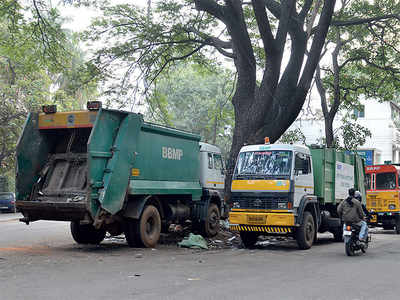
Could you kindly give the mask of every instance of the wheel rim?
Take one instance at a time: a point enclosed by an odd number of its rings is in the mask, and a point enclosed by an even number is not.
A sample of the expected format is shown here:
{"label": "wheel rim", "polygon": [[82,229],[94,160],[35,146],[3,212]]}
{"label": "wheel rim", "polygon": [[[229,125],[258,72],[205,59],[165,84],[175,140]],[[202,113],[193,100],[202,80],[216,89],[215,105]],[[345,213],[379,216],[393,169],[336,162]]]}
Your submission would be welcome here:
{"label": "wheel rim", "polygon": [[210,215],[208,222],[209,226],[210,229],[213,230],[217,227],[218,223],[218,218],[219,220],[217,212],[214,210],[213,210]]}
{"label": "wheel rim", "polygon": [[314,236],[314,230],[313,225],[311,221],[308,221],[305,227],[305,235],[306,239],[308,242],[312,241],[312,240]]}
{"label": "wheel rim", "polygon": [[150,217],[146,222],[145,227],[145,231],[148,236],[152,236],[150,235],[154,234],[155,228],[155,222],[154,217]]}

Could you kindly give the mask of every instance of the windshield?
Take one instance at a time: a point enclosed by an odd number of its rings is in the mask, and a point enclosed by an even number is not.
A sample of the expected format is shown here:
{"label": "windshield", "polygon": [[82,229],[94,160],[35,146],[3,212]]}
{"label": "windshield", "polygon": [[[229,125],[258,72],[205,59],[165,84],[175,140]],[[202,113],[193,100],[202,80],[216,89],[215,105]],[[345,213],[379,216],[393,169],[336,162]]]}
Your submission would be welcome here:
{"label": "windshield", "polygon": [[391,190],[396,189],[396,174],[394,173],[377,173],[376,176],[376,190]]}
{"label": "windshield", "polygon": [[9,199],[13,199],[13,195],[11,194],[0,194],[0,199],[5,200]]}
{"label": "windshield", "polygon": [[290,176],[291,165],[292,159],[292,155],[291,151],[274,150],[270,151],[266,151],[244,152],[240,153],[237,165],[235,172],[235,175],[263,175],[286,176]]}

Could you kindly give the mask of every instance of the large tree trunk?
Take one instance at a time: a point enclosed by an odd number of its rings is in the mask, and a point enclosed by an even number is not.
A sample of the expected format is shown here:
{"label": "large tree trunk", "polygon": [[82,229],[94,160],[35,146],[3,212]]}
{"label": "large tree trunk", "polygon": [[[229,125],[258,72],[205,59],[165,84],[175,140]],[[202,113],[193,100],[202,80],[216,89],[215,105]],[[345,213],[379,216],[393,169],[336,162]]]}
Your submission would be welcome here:
{"label": "large tree trunk", "polygon": [[335,141],[333,131],[333,119],[329,118],[325,118],[325,131],[326,143],[326,147],[331,148],[335,146]]}
{"label": "large tree trunk", "polygon": [[[296,1],[290,0],[275,1],[271,0],[252,0],[251,3],[265,52],[265,67],[262,80],[258,83],[256,61],[243,10],[243,1],[225,0],[223,5],[216,1],[210,0],[195,0],[196,9],[208,12],[225,24],[231,38],[231,49],[238,75],[236,89],[232,101],[235,112],[235,125],[232,144],[227,166],[228,170],[225,187],[229,198],[233,170],[236,159],[241,147],[245,144],[251,144],[262,143],[265,136],[269,136],[271,142],[275,142],[295,120],[301,110],[306,98],[325,40],[334,10],[335,0],[325,0],[319,18],[318,24],[315,28],[311,47],[307,52],[308,37],[304,29],[306,17],[314,2],[310,0],[304,1],[300,13],[296,11]],[[289,40],[288,35],[290,35],[291,49],[289,61],[282,72],[282,61],[285,50],[285,46]],[[276,31],[272,29],[266,9],[279,21]],[[308,60],[304,63],[306,51]]]}

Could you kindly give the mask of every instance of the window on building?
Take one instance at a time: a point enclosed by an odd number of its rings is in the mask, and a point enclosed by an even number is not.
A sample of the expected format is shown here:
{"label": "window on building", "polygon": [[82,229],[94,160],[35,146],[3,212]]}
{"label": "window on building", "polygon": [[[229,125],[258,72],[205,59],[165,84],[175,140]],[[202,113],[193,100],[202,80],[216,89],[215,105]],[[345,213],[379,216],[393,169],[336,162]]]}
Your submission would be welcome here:
{"label": "window on building", "polygon": [[364,118],[365,116],[365,107],[364,105],[360,105],[359,107],[354,109],[354,116],[357,118]]}

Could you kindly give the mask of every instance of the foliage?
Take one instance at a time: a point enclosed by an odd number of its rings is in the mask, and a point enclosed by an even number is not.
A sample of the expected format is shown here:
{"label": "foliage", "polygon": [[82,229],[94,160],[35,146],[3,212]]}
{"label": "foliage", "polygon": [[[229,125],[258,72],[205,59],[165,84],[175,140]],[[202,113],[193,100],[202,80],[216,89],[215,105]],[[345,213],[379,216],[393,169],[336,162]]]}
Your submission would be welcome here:
{"label": "foliage", "polygon": [[396,100],[400,86],[400,53],[396,46],[400,43],[400,25],[399,21],[400,5],[399,1],[378,0],[374,1],[344,0],[341,8],[336,14],[326,41],[325,49],[334,49],[325,53],[331,53],[331,62],[327,64],[327,59],[322,60],[316,74],[316,82],[321,98],[322,109],[326,123],[326,138],[328,146],[332,146],[334,141],[332,124],[337,112],[341,109],[350,110],[359,105],[358,99],[362,96],[367,99],[372,98],[382,101],[391,101]]}
{"label": "foliage", "polygon": [[203,141],[218,145],[222,148],[225,156],[228,153],[231,139],[231,130],[234,124],[233,108],[231,103],[231,99],[233,88],[233,80],[234,76],[228,71],[220,69],[214,70],[210,70],[201,66],[193,64],[180,64],[173,68],[169,72],[158,79],[151,96],[148,100],[149,108],[146,119],[168,126],[170,126],[201,134]]}
{"label": "foliage", "polygon": [[[104,84],[109,99],[119,101],[121,106],[126,105],[132,99],[138,101],[160,74],[181,60],[189,59],[199,64],[210,65],[217,65],[222,57],[236,69],[237,79],[232,98],[235,120],[227,175],[231,174],[237,154],[243,144],[259,143],[268,135],[273,143],[286,131],[296,118],[304,103],[317,65],[335,6],[335,0],[315,1],[310,0],[298,1],[284,0],[280,1],[268,0],[261,1],[211,0],[167,0],[157,2],[156,6],[149,9],[141,8],[131,4],[111,5],[106,1],[95,1],[102,14],[85,34],[86,42],[91,43],[96,52],[92,61],[104,80],[112,84]],[[231,183],[229,176],[225,187]]]}
{"label": "foliage", "polygon": [[28,112],[38,110],[42,104],[49,103],[59,104],[59,110],[78,108],[85,97],[93,95],[96,89],[96,83],[88,79],[88,73],[84,64],[82,54],[77,46],[78,42],[76,36],[62,29],[62,20],[56,10],[50,7],[46,1],[29,1],[25,7],[22,1],[6,0],[0,2],[0,142],[0,169],[1,173],[14,168],[14,157],[17,140],[19,136],[26,116]]}
{"label": "foliage", "polygon": [[355,150],[359,147],[365,144],[367,137],[371,137],[371,133],[369,129],[358,124],[353,120],[349,118],[342,119],[343,123],[339,129],[341,133],[341,135],[343,146],[342,148],[346,150]]}
{"label": "foliage", "polygon": [[277,142],[278,143],[289,144],[300,143],[304,145],[306,144],[306,138],[300,128],[296,128],[292,130],[287,130],[280,138]]}

